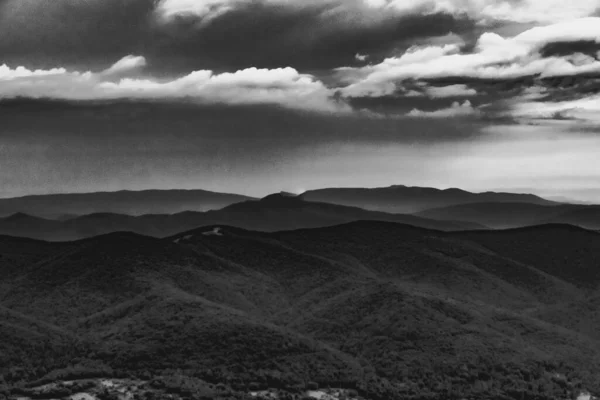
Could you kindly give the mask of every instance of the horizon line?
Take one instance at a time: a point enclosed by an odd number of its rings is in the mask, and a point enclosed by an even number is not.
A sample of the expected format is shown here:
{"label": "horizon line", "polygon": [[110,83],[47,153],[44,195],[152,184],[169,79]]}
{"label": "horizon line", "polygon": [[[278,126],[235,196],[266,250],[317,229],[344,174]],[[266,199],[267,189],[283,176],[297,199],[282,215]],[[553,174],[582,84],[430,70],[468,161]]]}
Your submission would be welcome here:
{"label": "horizon line", "polygon": [[[105,194],[130,193],[157,192],[189,192],[200,191],[209,193],[238,196],[246,197],[252,199],[259,199],[274,194],[286,192],[297,195],[301,195],[311,191],[334,189],[385,189],[397,187],[431,189],[442,191],[457,190],[475,194],[495,193],[497,194],[502,193],[528,195],[536,196],[549,201],[555,201],[548,197],[563,197],[559,195],[553,196],[545,196],[536,193],[536,189],[509,189],[493,188],[478,191],[474,190],[469,190],[456,186],[441,187],[437,186],[418,186],[399,184],[393,184],[384,186],[333,186],[305,189],[301,191],[295,190],[284,189],[272,192],[267,192],[257,196],[246,194],[242,192],[220,191],[212,189],[196,188],[160,188],[128,189],[108,190],[86,191],[60,192],[34,193],[14,196],[10,195],[6,196],[0,195],[0,200],[22,199],[25,198],[51,196],[82,195]],[[564,197],[564,202],[565,200],[583,202],[587,204],[593,204],[580,199]]]}

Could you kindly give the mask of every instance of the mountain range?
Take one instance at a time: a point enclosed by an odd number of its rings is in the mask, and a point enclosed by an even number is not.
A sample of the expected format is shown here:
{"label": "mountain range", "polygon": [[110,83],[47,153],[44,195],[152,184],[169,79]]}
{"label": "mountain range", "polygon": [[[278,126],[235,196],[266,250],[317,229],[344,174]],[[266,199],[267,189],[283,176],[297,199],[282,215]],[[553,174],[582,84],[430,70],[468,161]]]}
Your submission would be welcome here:
{"label": "mountain range", "polygon": [[417,216],[439,220],[459,220],[482,225],[495,229],[505,229],[552,223],[570,224],[592,230],[600,230],[600,206],[567,204],[557,205],[544,205],[528,203],[499,203],[477,203],[463,204],[426,210],[415,214]]}
{"label": "mountain range", "polygon": [[265,232],[329,226],[363,220],[397,222],[425,228],[447,231],[486,229],[506,229],[552,223],[569,224],[592,230],[600,230],[600,206],[558,203],[534,195],[490,192],[472,193],[457,189],[444,190],[418,187],[393,186],[387,188],[365,189],[326,189],[306,192],[299,195],[282,192],[258,199],[235,195],[200,191],[161,191],[105,193],[74,195],[54,195],[0,200],[0,210],[17,212],[0,219],[0,234],[54,241],[75,240],[113,232],[126,231],[159,238],[202,226],[221,224]]}
{"label": "mountain range", "polygon": [[311,201],[325,202],[358,207],[366,209],[396,213],[414,213],[434,208],[448,207],[455,205],[477,203],[523,203],[541,205],[557,205],[561,203],[544,199],[536,195],[526,194],[495,192],[472,193],[461,189],[453,188],[443,190],[435,188],[419,187],[412,187],[401,185],[395,185],[390,187],[380,188],[331,188],[308,191],[302,194],[303,199]]}
{"label": "mountain range", "polygon": [[380,400],[395,398],[420,399],[450,398],[509,399],[541,399],[572,398],[584,390],[598,391],[597,371],[600,366],[600,317],[598,313],[600,281],[600,234],[571,226],[553,224],[512,230],[445,232],[390,222],[360,221],[336,226],[275,232],[258,232],[225,225],[206,226],[159,239],[132,233],[113,233],[77,241],[56,243],[0,236],[0,384],[9,394],[51,381],[114,376],[141,379],[170,376],[185,377],[221,387],[223,395],[203,397],[193,391],[186,397],[246,399],[249,391],[269,387],[291,392],[308,385],[354,388],[363,398]]}
{"label": "mountain range", "polygon": [[[235,194],[213,192],[202,190],[146,190],[144,191],[129,191],[39,195],[11,198],[0,198],[0,217],[6,217],[18,213],[22,213],[52,219],[61,219],[90,214],[105,213],[133,215],[156,214],[173,214],[188,211],[206,211],[220,209],[232,204],[255,199],[251,197]],[[329,203],[391,213],[409,214],[433,208],[439,208],[462,204],[493,202],[497,203],[504,202],[546,205],[556,205],[565,203],[547,200],[531,194],[499,193],[494,192],[474,193],[458,189],[449,189],[443,190],[432,188],[396,186],[377,188],[329,188],[303,192],[300,197],[308,201]]]}
{"label": "mountain range", "polygon": [[194,212],[190,211],[174,214],[154,214],[135,216],[121,214],[99,213],[60,220],[50,220],[19,213],[0,220],[0,234],[56,241],[74,240],[113,232],[128,231],[155,237],[164,237],[183,231],[206,225],[223,224],[254,230],[271,231],[330,226],[353,221],[368,220],[397,222],[439,230],[483,229],[483,225],[449,220],[441,221],[411,215],[393,214],[366,210],[354,207],[306,201],[299,197],[283,193],[271,195],[259,200],[249,200],[234,204],[221,209],[204,212]]}
{"label": "mountain range", "polygon": [[143,191],[128,191],[62,194],[39,195],[0,199],[0,215],[5,217],[18,213],[22,213],[52,219],[61,219],[89,214],[102,213],[111,213],[132,215],[155,214],[169,214],[187,211],[204,211],[222,208],[231,204],[251,199],[251,197],[234,194],[212,192],[203,190],[147,190]]}

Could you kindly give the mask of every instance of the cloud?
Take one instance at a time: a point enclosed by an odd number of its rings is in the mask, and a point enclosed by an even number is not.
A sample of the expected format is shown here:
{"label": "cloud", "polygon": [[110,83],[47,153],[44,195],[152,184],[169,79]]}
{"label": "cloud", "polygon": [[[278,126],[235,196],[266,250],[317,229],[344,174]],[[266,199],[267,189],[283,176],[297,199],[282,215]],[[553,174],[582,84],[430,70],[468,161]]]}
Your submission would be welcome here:
{"label": "cloud", "polygon": [[206,19],[210,20],[236,8],[236,6],[243,4],[243,2],[238,0],[161,0],[158,4],[156,11],[160,18],[168,21],[178,16],[192,15],[202,19],[206,18]]}
{"label": "cloud", "polygon": [[112,76],[125,74],[136,71],[142,68],[147,66],[147,62],[145,57],[141,56],[136,56],[130,55],[121,59],[101,73],[104,75],[108,75]]}
{"label": "cloud", "polygon": [[[476,103],[504,100],[509,94],[485,85],[481,81],[506,82],[524,77],[546,78],[600,73],[600,17],[592,17],[598,1],[559,2],[554,0],[402,0],[134,0],[55,0],[48,2],[33,0],[0,0],[0,53],[7,64],[0,71],[7,79],[0,82],[2,96],[42,96],[83,100],[124,98],[145,99],[192,99],[196,101],[253,104],[273,103],[296,108],[331,110],[348,108],[345,101],[364,98],[404,98],[409,102],[387,103],[390,109],[397,105],[396,114],[403,115],[410,111],[442,109],[454,100],[477,97]],[[111,65],[106,61],[118,59],[124,54],[136,54]],[[239,83],[240,77],[254,83]]]}
{"label": "cloud", "polygon": [[487,0],[364,0],[375,8],[383,8],[398,12],[413,12],[417,10],[424,12],[446,12],[456,14],[467,14],[483,22],[502,20],[518,22],[537,22],[548,23],[589,16],[597,9],[598,5],[595,0],[580,0],[576,2],[566,3],[561,0],[531,0],[509,1]]}
{"label": "cloud", "polygon": [[138,56],[128,56],[120,60],[104,71],[97,73],[89,71],[70,71],[64,68],[48,70],[32,70],[22,67],[12,69],[6,65],[0,66],[0,98],[45,98],[75,100],[154,99],[163,100],[189,100],[204,104],[273,104],[291,108],[330,112],[344,111],[349,108],[342,102],[333,100],[333,92],[311,75],[303,74],[292,68],[268,69],[249,68],[231,73],[215,73],[209,70],[198,70],[178,78],[170,79],[127,77],[115,80],[115,76],[135,71],[146,65],[145,58]]}
{"label": "cloud", "polygon": [[0,0],[0,52],[5,62],[30,68],[49,68],[58,65],[80,68],[107,68],[106,62],[125,54],[143,54],[154,71],[183,73],[203,69],[232,71],[251,67],[262,68],[292,67],[301,70],[328,69],[344,65],[360,67],[363,63],[355,54],[369,54],[369,61],[376,63],[387,57],[398,54],[414,43],[427,44],[456,43],[463,39],[468,42],[478,31],[498,32],[508,25],[554,23],[592,15],[597,7],[597,0],[581,0],[570,2],[550,0],[364,0],[78,0]]}
{"label": "cloud", "polygon": [[357,53],[366,54],[378,59],[397,47],[403,47],[415,39],[446,35],[452,32],[460,33],[472,29],[473,22],[464,17],[441,13],[390,13],[387,9],[370,7],[362,0],[89,0],[57,0],[49,1],[27,0],[0,0],[0,53],[3,61],[32,68],[48,68],[58,65],[81,68],[107,68],[106,61],[126,54],[143,54],[154,70],[182,73],[200,69],[234,70],[252,67],[262,68],[293,67],[297,69],[331,68],[346,64],[361,65],[354,57]]}
{"label": "cloud", "polygon": [[407,115],[408,117],[423,118],[447,118],[464,117],[477,116],[481,114],[481,111],[473,106],[469,100],[467,100],[463,103],[455,102],[449,108],[441,109],[433,111],[425,111],[417,109],[411,110]]}
{"label": "cloud", "polygon": [[466,17],[441,13],[391,13],[387,10],[368,7],[363,0],[309,0],[299,1],[283,0],[223,1],[219,0],[194,2],[182,0],[167,0],[159,3],[158,13],[161,29],[170,34],[171,49],[160,48],[161,55],[170,52],[185,54],[188,63],[213,61],[218,64],[239,67],[246,65],[269,67],[291,65],[300,69],[326,69],[343,65],[363,65],[361,61],[356,59],[356,54],[368,54],[376,61],[395,49],[407,47],[412,40],[446,35],[453,31],[460,33],[471,29],[474,23]]}
{"label": "cloud", "polygon": [[141,54],[151,40],[155,40],[151,28],[155,4],[154,0],[55,0],[49,1],[27,0],[0,0],[0,47],[1,61],[33,68],[48,68],[58,65],[83,66],[98,68],[108,67],[106,60],[113,60],[125,54]]}
{"label": "cloud", "polygon": [[431,87],[427,87],[425,90],[425,95],[431,98],[437,99],[438,98],[461,97],[475,96],[478,94],[476,90],[471,88],[464,84],[454,84],[454,85]]}
{"label": "cloud", "polygon": [[561,101],[542,101],[542,94],[536,95],[525,96],[514,99],[508,111],[513,117],[531,120],[539,119],[558,120],[579,120],[586,123],[600,124],[600,94],[584,95],[577,99]]}
{"label": "cloud", "polygon": [[597,10],[598,4],[596,0],[579,0],[575,2],[566,3],[561,0],[528,0],[512,1],[482,0],[328,0],[161,0],[157,9],[160,16],[167,19],[182,15],[192,15],[209,20],[252,3],[258,3],[287,8],[303,8],[319,6],[326,4],[331,8],[341,8],[346,13],[361,13],[367,17],[376,13],[382,12],[398,15],[447,13],[457,15],[467,15],[483,23],[501,20],[525,23],[532,22],[549,23],[590,16]]}
{"label": "cloud", "polygon": [[472,53],[464,53],[460,44],[448,44],[440,46],[413,47],[399,57],[388,57],[379,64],[356,68],[342,68],[336,69],[341,82],[355,81],[342,90],[345,95],[354,97],[391,95],[396,91],[398,82],[410,79],[424,80],[451,77],[465,77],[475,79],[512,79],[520,77],[538,75],[543,78],[547,77],[575,75],[600,72],[600,61],[589,55],[578,53],[559,56],[543,57],[540,51],[550,44],[558,41],[565,42],[578,42],[584,40],[600,43],[600,17],[577,19],[541,27],[533,28],[511,38],[506,38],[494,33],[485,33],[481,35]]}

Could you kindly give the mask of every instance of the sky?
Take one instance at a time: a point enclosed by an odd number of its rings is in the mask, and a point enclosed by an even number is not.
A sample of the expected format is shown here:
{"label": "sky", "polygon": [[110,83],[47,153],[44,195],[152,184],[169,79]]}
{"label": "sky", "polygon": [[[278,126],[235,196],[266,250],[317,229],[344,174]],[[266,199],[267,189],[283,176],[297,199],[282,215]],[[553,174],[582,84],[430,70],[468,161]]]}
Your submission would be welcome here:
{"label": "sky", "polygon": [[261,196],[282,190],[296,192],[324,187],[374,187],[395,185],[457,187],[472,191],[501,190],[532,193],[600,203],[600,0],[269,0],[0,0],[0,198],[49,193],[182,188],[211,190]]}

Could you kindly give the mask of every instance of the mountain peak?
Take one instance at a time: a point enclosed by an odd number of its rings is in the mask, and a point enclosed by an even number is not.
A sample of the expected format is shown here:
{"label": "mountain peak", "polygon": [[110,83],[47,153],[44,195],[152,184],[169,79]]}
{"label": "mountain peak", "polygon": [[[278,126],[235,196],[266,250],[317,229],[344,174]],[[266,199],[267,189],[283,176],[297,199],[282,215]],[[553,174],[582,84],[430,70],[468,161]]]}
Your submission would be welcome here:
{"label": "mountain peak", "polygon": [[2,219],[5,221],[19,221],[35,219],[41,219],[41,218],[28,214],[21,212],[17,212]]}
{"label": "mountain peak", "polygon": [[301,197],[295,194],[287,192],[282,191],[282,192],[272,194],[265,197],[260,200],[262,202],[277,202],[284,201],[289,202],[290,200],[293,201],[302,201]]}

